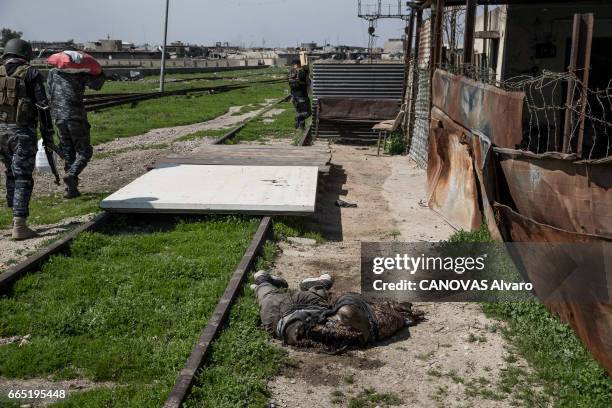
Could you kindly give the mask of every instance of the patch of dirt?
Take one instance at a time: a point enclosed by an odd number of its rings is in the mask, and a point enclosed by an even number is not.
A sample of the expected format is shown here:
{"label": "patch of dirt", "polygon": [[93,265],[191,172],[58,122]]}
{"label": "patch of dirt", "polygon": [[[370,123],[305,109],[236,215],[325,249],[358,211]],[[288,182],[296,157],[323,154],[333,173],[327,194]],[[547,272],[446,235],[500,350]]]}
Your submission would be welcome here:
{"label": "patch of dirt", "polygon": [[58,223],[31,227],[41,236],[36,238],[23,241],[15,241],[11,240],[11,229],[0,230],[0,272],[21,261],[49,242],[55,240],[84,223],[89,221],[93,218],[94,214],[89,214],[83,216],[68,218]]}
{"label": "patch of dirt", "polygon": [[[411,329],[405,329],[389,340],[369,349],[356,351],[344,356],[332,356],[294,349],[289,351],[293,364],[267,384],[274,402],[282,408],[333,407],[332,396],[343,393],[346,402],[367,387],[381,393],[395,393],[402,399],[401,407],[463,406],[510,407],[510,399],[495,400],[481,394],[466,393],[467,384],[495,384],[505,366],[506,343],[497,327],[499,323],[489,320],[477,304],[455,303],[421,303],[414,306],[425,311],[428,320]],[[332,144],[333,164],[330,174],[323,179],[324,186],[318,200],[318,212],[308,223],[331,241],[321,245],[310,246],[281,242],[281,252],[272,271],[283,276],[293,288],[304,278],[330,273],[335,277],[334,292],[360,291],[360,243],[399,240],[407,242],[446,240],[454,231],[440,217],[419,203],[426,199],[426,174],[407,157],[376,156],[376,149]],[[333,204],[338,198],[357,204],[357,208],[338,208]],[[479,386],[475,389],[486,389],[486,385]]]}
{"label": "patch of dirt", "polygon": [[25,380],[23,379],[18,380],[8,379],[0,377],[0,395],[6,397],[10,391],[43,391],[47,392],[52,391],[65,391],[65,396],[64,398],[28,399],[12,400],[17,401],[24,406],[31,406],[33,407],[46,406],[59,402],[68,398],[74,393],[83,392],[94,389],[105,388],[111,388],[117,385],[112,383],[95,383],[89,380],[79,379],[56,381],[49,379],[38,378]]}
{"label": "patch of dirt", "polygon": [[285,109],[281,109],[277,108],[276,109],[272,109],[266,112],[262,115],[264,124],[265,123],[272,123],[275,121],[275,117],[279,115],[284,112],[285,112]]}

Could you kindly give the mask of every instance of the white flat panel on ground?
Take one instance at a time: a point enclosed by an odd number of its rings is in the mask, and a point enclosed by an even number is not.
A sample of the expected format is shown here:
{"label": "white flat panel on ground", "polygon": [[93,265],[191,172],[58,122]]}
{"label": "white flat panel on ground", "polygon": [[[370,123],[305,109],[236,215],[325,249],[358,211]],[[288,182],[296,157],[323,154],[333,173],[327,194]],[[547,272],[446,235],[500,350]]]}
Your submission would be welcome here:
{"label": "white flat panel on ground", "polygon": [[222,213],[273,214],[286,214],[305,215],[314,213],[317,190],[318,168],[314,166],[305,167],[291,166],[229,166],[207,165],[178,165],[168,164],[150,171],[102,201],[101,208],[113,212]]}

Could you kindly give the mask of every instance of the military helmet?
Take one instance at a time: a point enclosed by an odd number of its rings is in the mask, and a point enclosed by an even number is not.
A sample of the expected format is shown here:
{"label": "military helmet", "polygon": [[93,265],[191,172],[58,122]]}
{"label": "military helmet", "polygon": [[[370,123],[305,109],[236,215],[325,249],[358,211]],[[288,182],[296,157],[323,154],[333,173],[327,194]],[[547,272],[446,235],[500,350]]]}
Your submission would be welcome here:
{"label": "military helmet", "polygon": [[10,55],[14,55],[25,59],[29,61],[33,58],[33,52],[32,47],[30,43],[24,40],[20,39],[11,39],[5,44],[3,57]]}

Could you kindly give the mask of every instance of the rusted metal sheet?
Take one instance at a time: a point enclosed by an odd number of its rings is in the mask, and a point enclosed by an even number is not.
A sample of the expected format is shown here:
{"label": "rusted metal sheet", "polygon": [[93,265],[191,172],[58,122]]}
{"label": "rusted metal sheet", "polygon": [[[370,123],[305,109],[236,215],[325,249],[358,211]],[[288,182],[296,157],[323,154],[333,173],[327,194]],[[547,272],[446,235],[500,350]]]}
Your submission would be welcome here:
{"label": "rusted metal sheet", "polygon": [[538,222],[574,232],[612,237],[612,159],[593,161],[576,161],[574,155],[551,154],[539,155],[528,152],[496,148],[495,151],[501,164],[511,197],[519,213]]}
{"label": "rusted metal sheet", "polygon": [[522,143],[522,128],[523,102],[526,95],[522,92],[508,92],[493,86],[479,83],[462,76],[452,74],[439,69],[434,72],[432,88],[432,104],[443,111],[453,120],[470,131],[477,131],[488,137],[496,147],[514,148]]}
{"label": "rusted metal sheet", "polygon": [[[513,245],[513,249],[510,253],[516,265],[530,280],[538,297],[549,309],[572,327],[592,354],[608,372],[612,375],[612,310],[610,280],[610,260],[612,256],[612,244],[610,238],[591,234],[582,234],[539,223],[514,211],[510,207],[495,203],[494,208],[506,241],[521,243],[543,242],[548,244],[544,249],[524,244]],[[607,292],[607,302],[600,301],[602,291]],[[570,243],[573,245],[554,245],[549,243]]]}
{"label": "rusted metal sheet", "polygon": [[472,137],[440,111],[435,108],[432,112],[432,122],[429,141],[429,156],[427,174],[429,194],[429,207],[441,215],[455,228],[470,231],[476,230],[480,228],[482,217],[479,206],[479,198],[477,182],[474,170],[473,160]]}
{"label": "rusted metal sheet", "polygon": [[363,121],[372,122],[392,119],[396,117],[400,109],[400,104],[398,101],[385,99],[366,99],[344,98],[320,98],[318,101],[318,116],[320,120],[351,121]]}

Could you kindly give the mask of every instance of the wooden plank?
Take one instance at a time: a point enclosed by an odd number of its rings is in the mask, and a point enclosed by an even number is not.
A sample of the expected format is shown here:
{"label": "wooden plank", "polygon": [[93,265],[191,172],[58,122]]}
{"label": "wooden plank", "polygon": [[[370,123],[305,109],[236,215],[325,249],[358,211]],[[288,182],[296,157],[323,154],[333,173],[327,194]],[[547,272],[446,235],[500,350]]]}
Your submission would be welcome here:
{"label": "wooden plank", "polygon": [[249,158],[227,157],[223,158],[216,157],[204,158],[182,157],[176,158],[169,158],[158,161],[156,168],[162,168],[170,164],[209,165],[223,165],[246,166],[269,166],[292,167],[298,166],[303,167],[317,167],[320,173],[325,173],[329,171],[328,161],[315,161],[295,158],[275,158],[271,160],[263,158]]}
{"label": "wooden plank", "polygon": [[289,151],[291,152],[308,154],[308,152],[328,152],[331,150],[327,147],[319,146],[307,146],[303,147],[297,146],[286,146],[264,145],[255,145],[240,144],[236,145],[204,145],[198,148],[195,152],[197,153],[211,150],[216,151],[238,151],[242,150],[249,151]]}
{"label": "wooden plank", "polygon": [[0,295],[7,294],[14,282],[29,272],[33,271],[38,268],[52,256],[60,253],[66,250],[78,234],[98,228],[106,222],[108,218],[108,214],[103,212],[90,221],[78,227],[59,240],[55,242],[26,259],[20,263],[10,268],[0,275]]}
{"label": "wooden plank", "polygon": [[563,153],[569,153],[572,147],[571,138],[573,132],[574,126],[572,118],[572,111],[570,108],[574,102],[574,94],[576,87],[581,91],[579,96],[581,107],[578,126],[578,136],[576,146],[576,153],[578,157],[582,157],[585,117],[587,91],[589,80],[592,41],[594,22],[594,16],[591,12],[586,14],[575,14],[572,35],[572,44],[570,54],[570,60],[568,70],[576,75],[579,79],[581,83],[577,83],[572,78],[568,82],[567,89],[565,119],[564,128],[564,137],[562,149]]}
{"label": "wooden plank", "polygon": [[101,207],[107,211],[127,213],[192,213],[207,214],[211,213],[226,214],[282,214],[305,215],[314,213],[318,178],[318,168],[314,166],[299,167],[295,166],[252,166],[166,165],[166,167],[156,168],[140,177],[102,201]]}
{"label": "wooden plank", "polygon": [[272,219],[266,216],[262,220],[256,233],[224,292],[206,326],[201,333],[200,337],[185,365],[177,377],[173,388],[164,404],[164,408],[180,408],[188,395],[195,381],[197,372],[204,364],[204,360],[213,341],[217,336],[228,318],[230,309],[238,294],[248,272],[252,267],[265,242],[272,230]]}

